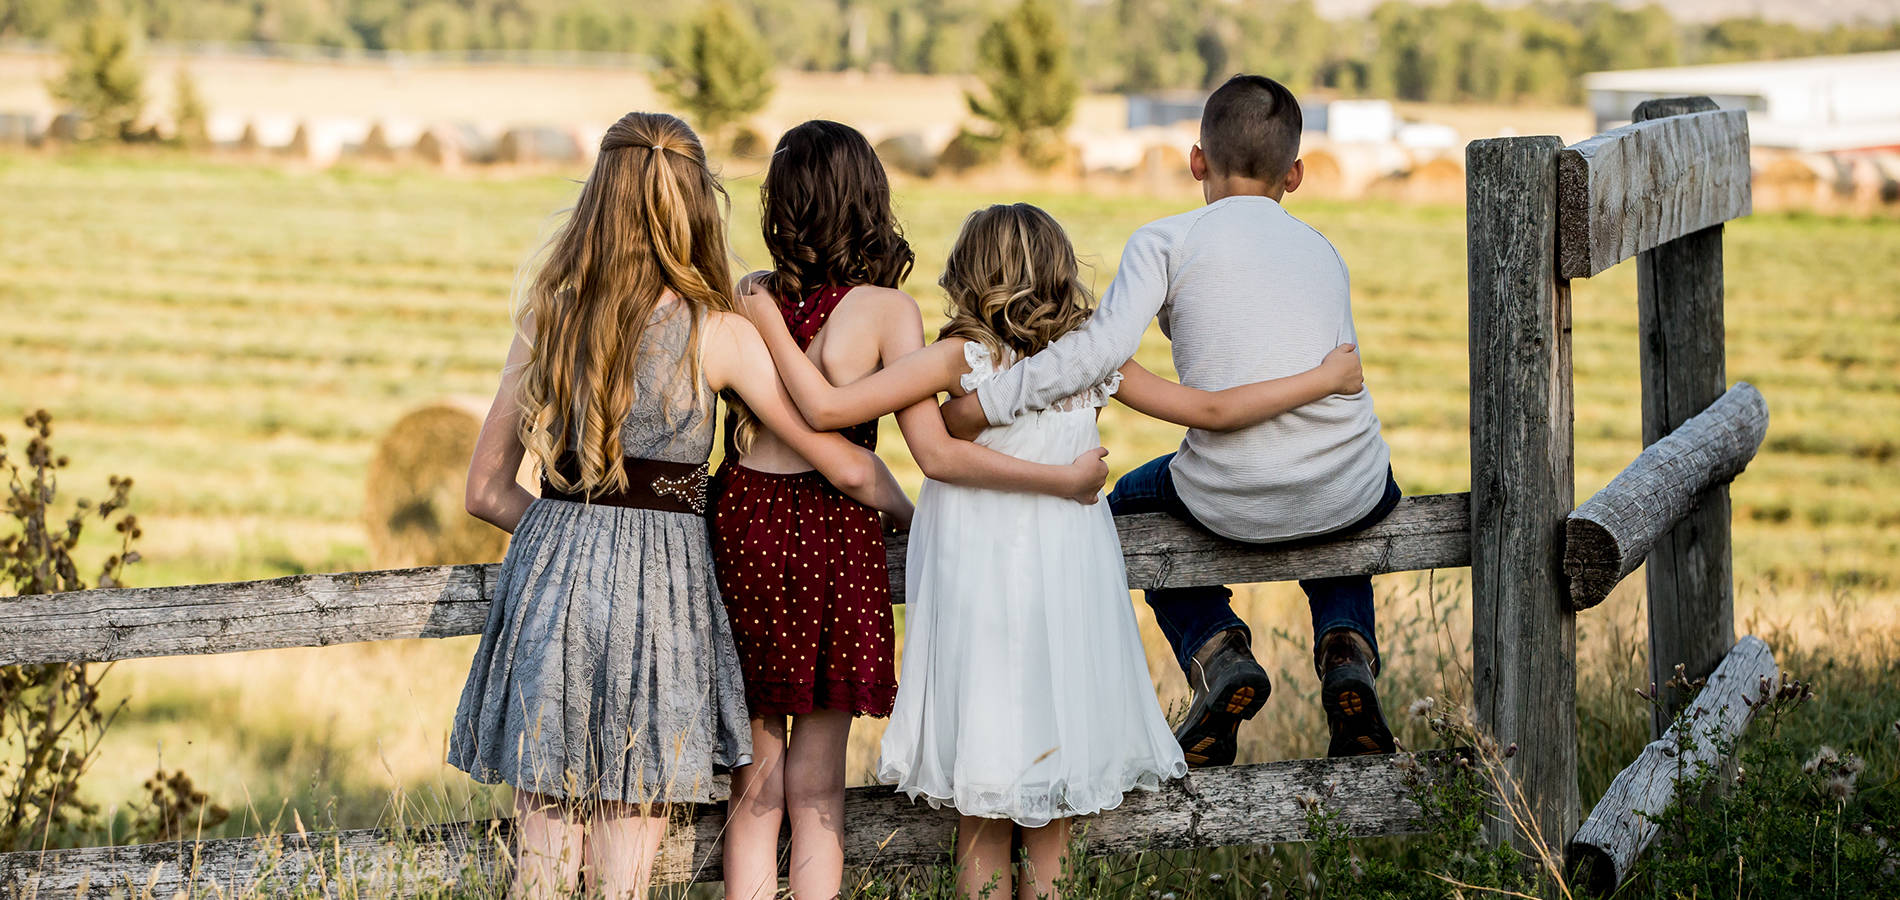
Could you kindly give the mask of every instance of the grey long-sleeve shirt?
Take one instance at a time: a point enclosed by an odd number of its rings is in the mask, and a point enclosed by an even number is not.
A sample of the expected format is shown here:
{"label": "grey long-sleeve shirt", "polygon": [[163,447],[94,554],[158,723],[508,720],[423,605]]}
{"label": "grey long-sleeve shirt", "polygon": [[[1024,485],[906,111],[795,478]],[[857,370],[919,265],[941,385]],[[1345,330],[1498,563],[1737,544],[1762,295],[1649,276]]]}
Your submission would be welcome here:
{"label": "grey long-sleeve shirt", "polygon": [[[1316,366],[1338,343],[1355,342],[1346,266],[1328,240],[1265,196],[1235,196],[1143,226],[1128,240],[1114,281],[1093,316],[1081,327],[986,383],[977,393],[989,422],[998,426],[1101,381],[1134,355],[1150,318],[1157,317],[1171,342],[1175,367],[1183,385],[1212,391],[1295,374]],[[1349,396],[1333,395],[1253,426],[1223,433],[1189,429],[1171,467],[1182,501],[1204,526],[1225,537],[1254,543],[1287,540],[1334,531],[1366,516],[1383,496],[1390,458],[1368,390]]]}

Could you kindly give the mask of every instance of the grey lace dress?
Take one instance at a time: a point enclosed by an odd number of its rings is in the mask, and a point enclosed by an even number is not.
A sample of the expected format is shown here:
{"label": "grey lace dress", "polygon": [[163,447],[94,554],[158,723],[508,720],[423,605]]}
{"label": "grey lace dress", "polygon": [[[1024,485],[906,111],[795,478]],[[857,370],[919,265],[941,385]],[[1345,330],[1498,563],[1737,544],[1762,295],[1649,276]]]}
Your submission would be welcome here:
{"label": "grey lace dress", "polygon": [[[706,518],[686,513],[536,499],[522,518],[502,564],[491,608],[453,724],[447,761],[478,779],[567,800],[595,799],[628,803],[710,801],[714,771],[750,762],[750,733],[741,672],[728,620],[716,586]],[[713,393],[698,373],[681,369],[693,312],[677,302],[659,311],[644,335],[636,366],[636,401],[622,429],[626,455],[694,464],[708,460],[714,433]]]}

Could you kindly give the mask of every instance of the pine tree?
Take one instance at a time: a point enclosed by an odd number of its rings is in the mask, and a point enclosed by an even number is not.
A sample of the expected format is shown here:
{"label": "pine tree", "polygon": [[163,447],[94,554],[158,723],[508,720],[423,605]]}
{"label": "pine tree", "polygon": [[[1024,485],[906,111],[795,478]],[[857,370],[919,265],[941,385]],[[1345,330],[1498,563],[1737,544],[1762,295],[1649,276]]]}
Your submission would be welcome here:
{"label": "pine tree", "polygon": [[66,67],[60,76],[47,85],[50,95],[82,116],[90,124],[93,134],[126,140],[133,136],[133,128],[143,108],[144,67],[138,56],[138,34],[132,23],[122,14],[102,11],[83,20],[61,47]]}
{"label": "pine tree", "polygon": [[174,99],[173,106],[174,138],[180,145],[194,149],[203,147],[209,143],[207,109],[194,79],[188,70],[181,66],[174,77]]}
{"label": "pine tree", "polygon": [[772,57],[756,32],[726,1],[709,3],[663,47],[657,85],[663,93],[688,111],[694,125],[704,132],[709,141],[720,141],[732,126],[764,107],[774,88],[771,67]]}
{"label": "pine tree", "polygon": [[1065,27],[1048,0],[1024,0],[988,27],[978,42],[979,71],[989,96],[966,95],[971,112],[995,126],[999,140],[1031,164],[1045,167],[1058,163],[1064,154],[1062,130],[1070,122],[1080,91]]}

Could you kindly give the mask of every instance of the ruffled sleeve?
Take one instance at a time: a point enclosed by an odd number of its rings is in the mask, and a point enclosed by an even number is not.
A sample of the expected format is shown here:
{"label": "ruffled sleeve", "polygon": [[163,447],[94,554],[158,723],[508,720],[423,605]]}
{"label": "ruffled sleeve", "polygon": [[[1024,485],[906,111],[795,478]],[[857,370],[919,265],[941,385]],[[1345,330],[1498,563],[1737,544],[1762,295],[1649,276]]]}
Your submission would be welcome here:
{"label": "ruffled sleeve", "polygon": [[1105,406],[1118,390],[1123,380],[1123,375],[1119,370],[1111,373],[1101,382],[1085,392],[1087,406],[1098,408]]}
{"label": "ruffled sleeve", "polygon": [[967,393],[976,391],[981,384],[993,377],[997,371],[993,357],[988,347],[979,341],[966,340],[963,348],[965,360],[971,372],[960,376],[960,387]]}

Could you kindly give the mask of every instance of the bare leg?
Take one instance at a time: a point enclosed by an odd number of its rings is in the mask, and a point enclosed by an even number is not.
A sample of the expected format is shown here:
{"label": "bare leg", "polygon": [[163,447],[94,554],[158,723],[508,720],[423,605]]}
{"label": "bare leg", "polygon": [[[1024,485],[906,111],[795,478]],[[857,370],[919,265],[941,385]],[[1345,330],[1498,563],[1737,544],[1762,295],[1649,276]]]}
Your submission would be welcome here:
{"label": "bare leg", "polygon": [[786,811],[791,823],[790,887],[797,900],[829,900],[838,894],[842,880],[843,859],[845,756],[852,720],[850,713],[834,710],[822,710],[794,717],[786,756],[784,782]]}
{"label": "bare leg", "polygon": [[1040,828],[1024,828],[1022,841],[1027,859],[1018,880],[1018,900],[1060,900],[1056,881],[1066,874],[1067,855],[1071,829],[1070,819],[1057,819]]}
{"label": "bare leg", "polygon": [[726,896],[732,900],[770,900],[776,894],[778,866],[778,839],[786,806],[785,778],[786,730],[783,716],[751,719],[753,763],[733,770],[723,848]]}
{"label": "bare leg", "polygon": [[1012,893],[1009,853],[1015,825],[1009,820],[962,816],[957,830],[956,847],[957,882],[959,895],[967,900],[1006,900]]}
{"label": "bare leg", "polygon": [[663,806],[605,802],[589,818],[585,844],[589,895],[610,900],[641,900],[646,896],[658,850],[666,832],[667,820]]}
{"label": "bare leg", "polygon": [[578,885],[583,845],[581,820],[558,799],[517,789],[515,793],[515,867],[512,897],[540,900],[569,896]]}

